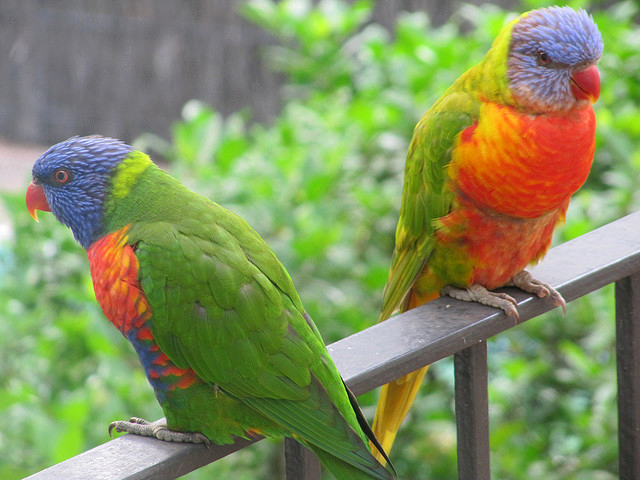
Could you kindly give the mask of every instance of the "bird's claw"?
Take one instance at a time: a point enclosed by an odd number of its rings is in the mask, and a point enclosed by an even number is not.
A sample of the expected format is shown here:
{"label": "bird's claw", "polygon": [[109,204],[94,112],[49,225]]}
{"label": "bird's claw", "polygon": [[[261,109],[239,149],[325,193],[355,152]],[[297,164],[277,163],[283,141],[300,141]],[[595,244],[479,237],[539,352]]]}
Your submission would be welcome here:
{"label": "bird's claw", "polygon": [[514,286],[528,293],[536,294],[540,298],[549,297],[549,298],[555,306],[562,308],[564,314],[566,314],[566,302],[560,293],[550,285],[534,278],[532,276],[528,271],[524,270],[514,276],[506,285],[509,286]]}
{"label": "bird's claw", "polygon": [[[439,294],[446,295],[459,300],[475,302],[492,307],[500,309],[508,316],[519,320],[516,300],[508,294],[500,292],[493,292],[478,284],[472,284],[469,288],[463,289],[448,285],[443,288]],[[514,286],[528,293],[534,294],[541,298],[548,297],[554,305],[562,308],[564,314],[566,314],[566,303],[562,296],[558,291],[548,284],[533,278],[531,274],[524,270],[514,276],[505,286]]]}
{"label": "bird's claw", "polygon": [[478,284],[473,284],[466,289],[459,288],[448,285],[443,288],[439,294],[446,295],[459,300],[475,302],[502,310],[508,316],[517,319],[518,321],[519,317],[516,300],[508,294],[500,292],[491,292],[484,287]]}
{"label": "bird's claw", "polygon": [[109,435],[113,437],[113,431],[120,432],[124,432],[142,436],[153,437],[163,441],[181,443],[185,443],[204,444],[207,448],[211,444],[210,440],[204,435],[198,432],[184,432],[169,430],[165,421],[149,422],[141,418],[133,417],[128,421],[114,421],[109,426]]}

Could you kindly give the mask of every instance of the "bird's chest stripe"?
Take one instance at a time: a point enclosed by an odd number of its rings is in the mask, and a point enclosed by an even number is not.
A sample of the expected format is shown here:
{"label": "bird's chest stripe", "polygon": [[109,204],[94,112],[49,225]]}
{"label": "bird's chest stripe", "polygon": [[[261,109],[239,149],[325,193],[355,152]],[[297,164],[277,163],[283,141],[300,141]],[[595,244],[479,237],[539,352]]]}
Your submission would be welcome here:
{"label": "bird's chest stripe", "polygon": [[87,252],[96,298],[106,316],[113,324],[132,344],[138,354],[149,379],[156,390],[160,387],[172,389],[188,387],[198,379],[192,369],[182,369],[174,365],[171,361],[159,348],[147,324],[153,313],[139,284],[138,275],[139,263],[132,246],[128,244],[127,228],[101,238],[89,247]]}
{"label": "bird's chest stripe", "polygon": [[595,117],[591,106],[556,115],[524,115],[511,108],[483,102],[478,122],[461,133],[453,151],[449,171],[454,190],[458,190],[479,204],[506,215],[524,218],[534,218],[560,207],[585,182],[591,167],[595,146]]}
{"label": "bird's chest stripe", "polygon": [[128,237],[125,230],[121,230],[103,237],[90,246],[87,252],[96,297],[108,319],[125,335],[132,329],[140,329],[151,315],[151,311],[137,279],[139,264],[132,247],[126,243]]}

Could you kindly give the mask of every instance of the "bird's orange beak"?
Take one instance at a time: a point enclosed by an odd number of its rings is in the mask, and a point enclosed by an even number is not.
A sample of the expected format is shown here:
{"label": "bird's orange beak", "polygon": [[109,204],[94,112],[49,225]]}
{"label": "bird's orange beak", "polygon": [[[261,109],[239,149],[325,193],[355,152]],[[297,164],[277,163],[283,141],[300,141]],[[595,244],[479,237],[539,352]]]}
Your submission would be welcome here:
{"label": "bird's orange beak", "polygon": [[594,104],[600,96],[600,87],[601,89],[599,72],[596,66],[592,65],[585,69],[573,72],[571,76],[571,86],[574,96],[579,100],[589,100]]}
{"label": "bird's orange beak", "polygon": [[32,217],[38,222],[37,210],[44,211],[51,211],[46,198],[43,187],[41,185],[31,182],[27,188],[26,197],[26,205],[29,212]]}

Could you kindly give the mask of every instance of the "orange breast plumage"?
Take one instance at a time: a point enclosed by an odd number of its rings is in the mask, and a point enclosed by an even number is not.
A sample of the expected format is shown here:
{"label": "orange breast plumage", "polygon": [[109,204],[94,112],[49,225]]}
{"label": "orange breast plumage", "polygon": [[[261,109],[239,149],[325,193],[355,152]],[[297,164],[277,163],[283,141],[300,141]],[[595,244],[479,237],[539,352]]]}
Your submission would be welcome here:
{"label": "orange breast plumage", "polygon": [[522,114],[513,108],[484,102],[481,107],[479,121],[461,133],[453,153],[449,169],[452,187],[479,205],[506,215],[523,218],[536,218],[560,207],[576,192],[585,181],[591,168],[595,147],[595,117],[591,106],[559,114],[531,115]]}
{"label": "orange breast plumage", "polygon": [[106,316],[131,343],[137,351],[148,378],[158,395],[161,390],[189,387],[200,380],[192,369],[179,368],[161,351],[152,334],[148,322],[152,315],[152,310],[140,286],[138,278],[139,263],[132,246],[127,244],[127,229],[125,228],[103,237],[90,246],[87,252],[96,298]]}

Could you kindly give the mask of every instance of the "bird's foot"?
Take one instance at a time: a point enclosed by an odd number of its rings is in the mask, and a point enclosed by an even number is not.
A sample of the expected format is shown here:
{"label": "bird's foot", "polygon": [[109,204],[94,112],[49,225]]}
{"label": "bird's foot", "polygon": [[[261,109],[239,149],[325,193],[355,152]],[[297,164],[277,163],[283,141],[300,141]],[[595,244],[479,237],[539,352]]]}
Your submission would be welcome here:
{"label": "bird's foot", "polygon": [[517,320],[519,316],[517,309],[517,303],[515,299],[507,294],[499,292],[493,292],[478,284],[472,284],[469,288],[463,289],[448,285],[443,288],[440,293],[442,295],[447,295],[453,298],[464,301],[476,302],[485,305],[503,310],[507,316],[513,317]]}
{"label": "bird's foot", "polygon": [[564,314],[566,314],[566,303],[561,294],[547,283],[537,280],[527,271],[523,270],[514,276],[506,285],[509,286],[514,286],[528,293],[534,294],[541,298],[548,296],[554,305],[562,308]]}
{"label": "bird's foot", "polygon": [[164,420],[158,421],[153,423],[133,416],[129,421],[115,421],[110,424],[109,429],[109,435],[112,436],[113,431],[120,432],[124,432],[137,435],[157,438],[157,439],[170,442],[203,444],[208,447],[211,443],[209,439],[203,434],[196,432],[182,432],[169,430]]}

